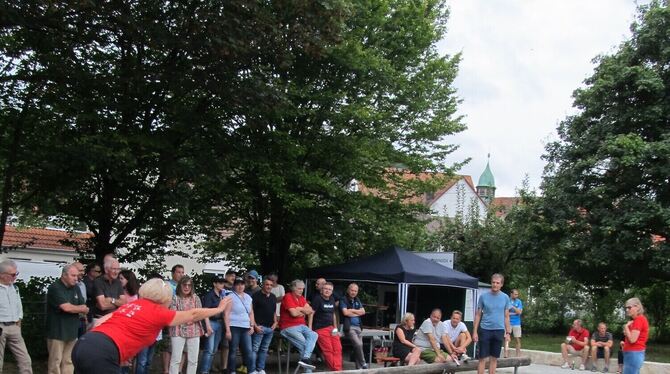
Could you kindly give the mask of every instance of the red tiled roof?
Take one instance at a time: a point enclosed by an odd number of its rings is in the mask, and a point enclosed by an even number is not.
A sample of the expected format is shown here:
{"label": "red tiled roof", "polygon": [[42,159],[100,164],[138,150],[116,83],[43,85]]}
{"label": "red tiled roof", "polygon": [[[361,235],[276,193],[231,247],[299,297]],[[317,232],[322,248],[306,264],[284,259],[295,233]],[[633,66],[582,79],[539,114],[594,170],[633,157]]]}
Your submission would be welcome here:
{"label": "red tiled roof", "polygon": [[496,217],[505,217],[511,208],[521,202],[521,197],[495,197],[492,202],[491,205],[495,211]]}
{"label": "red tiled roof", "polygon": [[17,247],[35,249],[75,250],[75,246],[65,245],[69,242],[83,244],[85,240],[92,237],[92,233],[71,233],[64,230],[41,228],[19,228],[10,225],[6,225],[2,243],[2,247]]}
{"label": "red tiled roof", "polygon": [[[467,175],[454,175],[446,180],[444,184],[438,188],[430,198],[425,194],[415,196],[404,199],[404,203],[417,204],[423,204],[429,207],[441,197],[445,193],[455,185],[459,180],[463,179],[476,195],[476,190],[471,176]],[[401,175],[402,179],[409,181],[417,179],[421,181],[427,181],[433,178],[444,178],[446,174],[440,173],[436,173],[424,172],[416,174],[408,172],[403,172]],[[359,182],[359,190],[364,193],[369,193],[376,194],[375,190],[367,188],[366,186]],[[477,195],[481,199],[482,198]]]}

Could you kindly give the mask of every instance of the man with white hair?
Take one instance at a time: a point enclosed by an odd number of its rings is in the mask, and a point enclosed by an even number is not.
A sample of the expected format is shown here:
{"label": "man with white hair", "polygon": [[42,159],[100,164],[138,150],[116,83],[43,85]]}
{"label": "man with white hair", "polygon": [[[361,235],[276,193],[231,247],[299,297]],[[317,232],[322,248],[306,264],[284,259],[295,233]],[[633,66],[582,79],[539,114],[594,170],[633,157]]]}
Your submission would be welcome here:
{"label": "man with white hair", "polygon": [[118,277],[121,269],[118,260],[112,257],[105,259],[104,266],[104,274],[94,280],[93,295],[95,297],[94,316],[94,321],[114,311],[120,306],[125,304],[126,300],[121,283]]}
{"label": "man with white hair", "polygon": [[63,266],[61,278],[49,286],[47,293],[47,346],[49,354],[48,369],[48,374],[72,374],[74,369],[71,358],[72,350],[77,340],[80,323],[79,315],[88,313],[88,308],[85,304],[86,301],[77,285],[80,268],[75,264]]}
{"label": "man with white hair", "polygon": [[306,322],[306,318],[315,312],[308,303],[303,295],[305,285],[303,281],[297,279],[292,281],[290,286],[291,292],[284,297],[281,307],[279,324],[281,336],[288,340],[297,348],[301,355],[298,364],[303,367],[305,372],[311,372],[315,367],[311,362],[311,356],[318,337],[317,333],[308,328]]}
{"label": "man with white hair", "polygon": [[8,347],[15,357],[20,374],[32,374],[32,363],[23,338],[21,332],[21,321],[23,318],[23,311],[21,299],[18,289],[15,284],[18,275],[17,264],[11,260],[0,261],[0,301],[0,327],[4,330],[0,336],[0,374],[3,370],[5,346]]}

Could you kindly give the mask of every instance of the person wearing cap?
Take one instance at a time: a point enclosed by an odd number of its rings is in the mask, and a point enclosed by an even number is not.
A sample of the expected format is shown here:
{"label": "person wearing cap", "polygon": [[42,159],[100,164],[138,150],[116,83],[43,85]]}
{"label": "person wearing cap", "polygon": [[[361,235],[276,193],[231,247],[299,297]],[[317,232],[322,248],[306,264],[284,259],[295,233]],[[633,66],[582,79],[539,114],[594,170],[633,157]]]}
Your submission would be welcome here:
{"label": "person wearing cap", "polygon": [[228,374],[235,374],[236,370],[236,357],[238,346],[243,357],[244,364],[247,368],[249,374],[255,373],[255,363],[253,356],[251,336],[254,332],[254,328],[256,324],[252,304],[252,298],[244,291],[245,287],[245,280],[237,277],[233,284],[233,293],[225,298],[231,300],[231,307],[227,309],[225,314],[226,328],[226,337],[229,341]]}
{"label": "person wearing cap", "polygon": [[248,295],[252,296],[257,292],[261,290],[261,288],[258,283],[259,283],[260,276],[258,272],[255,270],[251,270],[246,276],[246,286],[245,291]]}
{"label": "person wearing cap", "polygon": [[[214,355],[222,339],[223,328],[224,324],[224,317],[223,313],[220,313],[208,318],[213,332],[207,337],[200,365],[200,373],[205,374],[209,373]],[[203,296],[202,305],[205,308],[213,308],[217,306],[226,295],[224,290],[225,280],[224,275],[216,274],[213,279],[213,286],[211,290]]]}

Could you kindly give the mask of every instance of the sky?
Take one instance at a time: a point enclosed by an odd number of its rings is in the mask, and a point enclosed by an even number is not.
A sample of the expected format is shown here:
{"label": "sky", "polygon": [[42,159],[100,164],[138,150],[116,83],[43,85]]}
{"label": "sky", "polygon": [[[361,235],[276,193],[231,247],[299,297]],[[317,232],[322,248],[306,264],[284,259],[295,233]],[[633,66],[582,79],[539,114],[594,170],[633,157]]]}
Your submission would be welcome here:
{"label": "sky", "polygon": [[472,176],[476,184],[484,169],[490,152],[490,166],[496,181],[496,196],[513,196],[527,174],[531,187],[538,191],[545,162],[541,159],[546,143],[557,140],[556,127],[567,116],[577,112],[572,107],[572,92],[583,85],[583,81],[593,73],[593,58],[599,55],[614,53],[619,44],[630,37],[630,25],[635,19],[637,4],[632,0],[446,0],[450,10],[445,39],[438,43],[438,50],[443,54],[452,55],[462,53],[458,76],[454,84],[461,102],[458,113],[468,128],[464,132],[447,138],[448,144],[459,144],[461,148],[449,156],[449,162],[457,162],[469,158],[473,159],[457,173]]}

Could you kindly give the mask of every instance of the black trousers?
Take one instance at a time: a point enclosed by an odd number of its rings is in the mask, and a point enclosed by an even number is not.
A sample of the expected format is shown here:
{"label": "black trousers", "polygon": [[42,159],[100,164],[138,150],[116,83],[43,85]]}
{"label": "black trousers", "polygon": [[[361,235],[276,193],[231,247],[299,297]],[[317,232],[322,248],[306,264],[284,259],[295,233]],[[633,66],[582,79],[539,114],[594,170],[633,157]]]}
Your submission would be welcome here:
{"label": "black trousers", "polygon": [[88,332],[79,338],[72,352],[72,360],[75,374],[117,374],[120,372],[119,351],[115,343],[107,335],[97,332]]}

